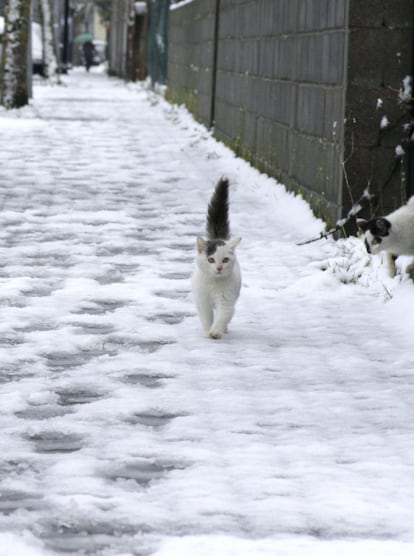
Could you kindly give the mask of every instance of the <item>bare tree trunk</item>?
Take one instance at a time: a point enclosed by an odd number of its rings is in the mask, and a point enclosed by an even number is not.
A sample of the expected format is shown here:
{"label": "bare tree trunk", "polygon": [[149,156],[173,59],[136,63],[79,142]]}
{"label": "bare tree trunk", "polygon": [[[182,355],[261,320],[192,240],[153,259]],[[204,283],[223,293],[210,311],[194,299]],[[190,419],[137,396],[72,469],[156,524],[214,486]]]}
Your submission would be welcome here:
{"label": "bare tree trunk", "polygon": [[45,76],[48,78],[56,77],[58,66],[54,48],[53,23],[50,2],[49,0],[41,0],[40,2],[42,17],[42,25],[43,47],[45,62]]}
{"label": "bare tree trunk", "polygon": [[1,94],[1,103],[7,108],[18,108],[28,104],[29,94],[28,61],[28,51],[30,16],[30,0],[8,0],[5,12],[5,28],[3,50],[3,74]]}

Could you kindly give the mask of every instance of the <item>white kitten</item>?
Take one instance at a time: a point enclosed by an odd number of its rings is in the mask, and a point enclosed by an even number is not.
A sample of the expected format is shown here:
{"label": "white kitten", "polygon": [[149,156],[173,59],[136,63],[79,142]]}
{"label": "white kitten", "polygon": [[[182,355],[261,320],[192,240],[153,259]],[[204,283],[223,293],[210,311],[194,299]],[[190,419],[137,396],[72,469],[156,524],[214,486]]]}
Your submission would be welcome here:
{"label": "white kitten", "polygon": [[228,213],[228,193],[229,183],[227,179],[223,178],[218,182],[208,208],[207,221],[207,240],[197,237],[197,254],[196,267],[192,280],[192,286],[193,296],[202,326],[206,334],[213,339],[219,339],[225,331],[234,313],[236,302],[240,293],[241,281],[240,268],[234,251],[242,238],[237,237],[230,239],[230,231]]}
{"label": "white kitten", "polygon": [[[360,219],[357,220],[358,226],[364,233],[363,237],[368,253],[376,254],[382,251],[386,251],[389,271],[391,277],[395,276],[395,260],[398,256],[403,255],[414,256],[414,196],[408,202],[408,203],[385,217],[376,218],[368,221]],[[411,264],[407,270],[411,275],[414,271],[414,266]]]}

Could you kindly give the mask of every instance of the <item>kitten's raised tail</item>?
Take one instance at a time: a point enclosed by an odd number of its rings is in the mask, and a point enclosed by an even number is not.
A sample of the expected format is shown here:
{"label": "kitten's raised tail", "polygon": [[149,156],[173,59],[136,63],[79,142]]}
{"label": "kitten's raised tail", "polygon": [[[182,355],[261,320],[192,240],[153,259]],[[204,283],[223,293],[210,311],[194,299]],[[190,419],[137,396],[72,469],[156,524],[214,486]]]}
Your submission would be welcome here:
{"label": "kitten's raised tail", "polygon": [[207,218],[207,223],[206,227],[208,239],[211,240],[220,239],[225,240],[230,238],[229,211],[229,203],[228,196],[229,180],[223,176],[217,184],[208,207]]}

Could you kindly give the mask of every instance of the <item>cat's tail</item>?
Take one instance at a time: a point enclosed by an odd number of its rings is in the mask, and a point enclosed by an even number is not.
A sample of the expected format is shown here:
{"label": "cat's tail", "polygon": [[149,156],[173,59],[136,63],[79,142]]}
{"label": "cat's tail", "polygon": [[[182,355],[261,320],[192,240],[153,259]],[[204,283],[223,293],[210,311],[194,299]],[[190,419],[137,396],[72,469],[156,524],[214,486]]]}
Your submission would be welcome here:
{"label": "cat's tail", "polygon": [[221,239],[225,240],[230,238],[229,211],[229,202],[228,198],[229,180],[223,176],[217,184],[208,207],[207,218],[207,223],[206,227],[207,231],[208,240]]}

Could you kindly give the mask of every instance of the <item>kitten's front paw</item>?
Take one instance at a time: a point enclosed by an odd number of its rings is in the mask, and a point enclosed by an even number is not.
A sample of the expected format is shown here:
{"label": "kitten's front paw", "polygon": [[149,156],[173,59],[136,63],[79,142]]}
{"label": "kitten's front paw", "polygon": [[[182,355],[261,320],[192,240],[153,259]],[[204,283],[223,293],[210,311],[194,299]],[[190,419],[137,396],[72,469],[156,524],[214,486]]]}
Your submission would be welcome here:
{"label": "kitten's front paw", "polygon": [[211,339],[215,339],[216,340],[221,338],[222,336],[223,335],[219,332],[215,331],[210,331],[209,336]]}

